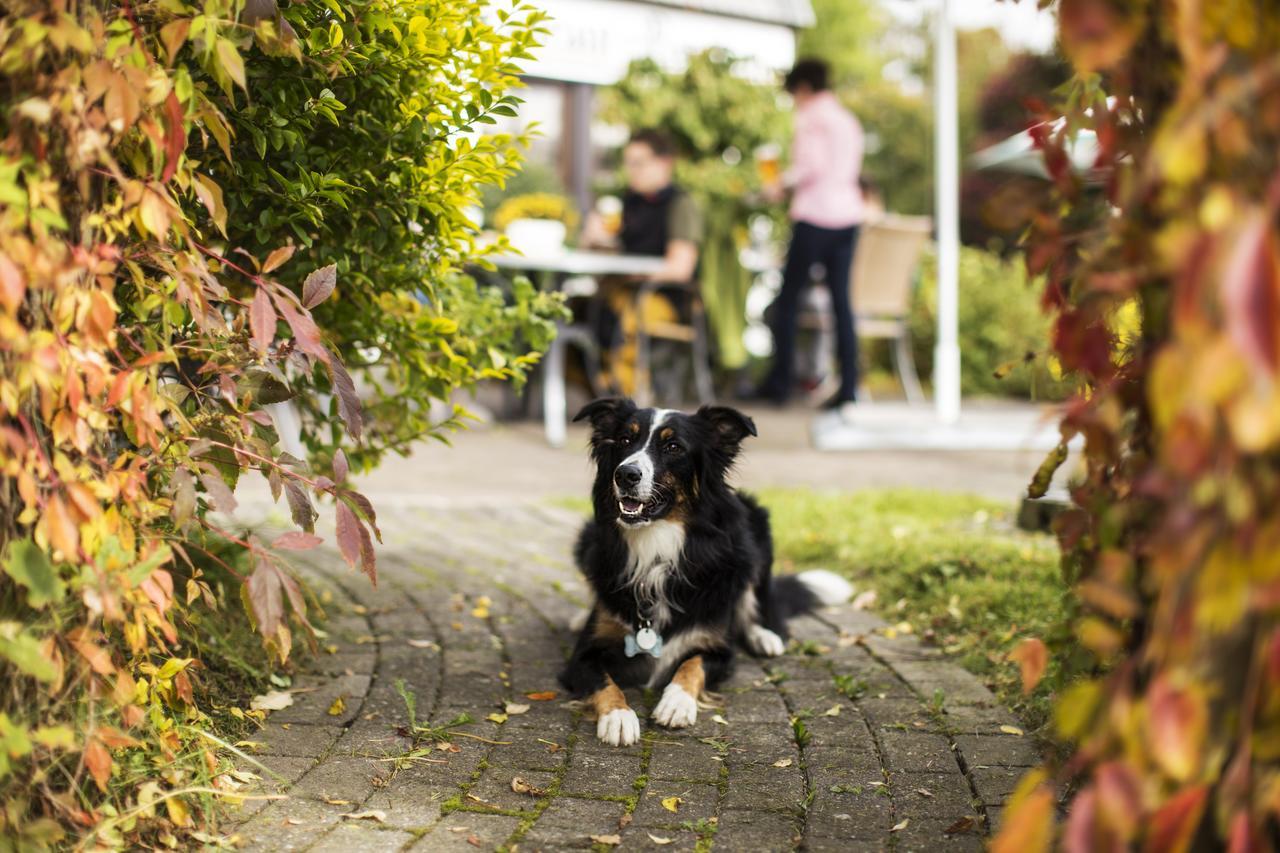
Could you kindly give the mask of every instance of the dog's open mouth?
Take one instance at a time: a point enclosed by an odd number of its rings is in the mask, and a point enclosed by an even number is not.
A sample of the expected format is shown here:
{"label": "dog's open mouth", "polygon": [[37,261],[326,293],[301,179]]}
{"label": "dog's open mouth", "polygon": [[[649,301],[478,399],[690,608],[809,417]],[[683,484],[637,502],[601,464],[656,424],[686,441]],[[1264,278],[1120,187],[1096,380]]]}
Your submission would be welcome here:
{"label": "dog's open mouth", "polygon": [[618,504],[620,519],[626,523],[637,523],[651,520],[661,514],[665,506],[665,501],[655,496],[646,501],[633,497],[619,497]]}

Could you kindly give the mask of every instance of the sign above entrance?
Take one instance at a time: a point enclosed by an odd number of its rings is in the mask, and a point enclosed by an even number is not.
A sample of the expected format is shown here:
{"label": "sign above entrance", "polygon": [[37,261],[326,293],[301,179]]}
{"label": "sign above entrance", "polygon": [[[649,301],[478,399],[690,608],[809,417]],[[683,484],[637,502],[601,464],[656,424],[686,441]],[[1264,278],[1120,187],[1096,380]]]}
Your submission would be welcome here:
{"label": "sign above entrance", "polygon": [[784,25],[626,0],[543,0],[537,5],[551,16],[544,45],[534,51],[536,59],[524,65],[528,76],[571,82],[607,85],[620,80],[632,60],[649,56],[668,69],[682,69],[689,55],[711,48],[723,48],[744,60],[744,74],[763,79],[791,66],[795,58],[795,31]]}

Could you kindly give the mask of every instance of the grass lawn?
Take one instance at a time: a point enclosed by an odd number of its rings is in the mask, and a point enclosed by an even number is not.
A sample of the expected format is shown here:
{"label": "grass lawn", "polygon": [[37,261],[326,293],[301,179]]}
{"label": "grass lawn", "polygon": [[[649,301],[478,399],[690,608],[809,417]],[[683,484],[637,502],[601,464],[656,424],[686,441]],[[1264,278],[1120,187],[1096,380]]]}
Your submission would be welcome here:
{"label": "grass lawn", "polygon": [[[876,599],[872,607],[900,631],[910,631],[952,655],[957,662],[982,677],[1006,705],[1020,715],[1030,730],[1040,728],[1049,717],[1051,690],[1059,683],[1059,667],[1052,659],[1042,684],[1029,696],[1023,696],[1017,666],[1004,657],[1024,637],[1037,636],[1046,639],[1060,631],[1066,608],[1056,541],[1048,534],[1029,534],[1015,528],[1013,504],[970,496],[897,489],[845,493],[773,488],[757,494],[772,513],[778,571],[788,572],[820,567],[835,571],[852,580],[858,591],[875,590]],[[587,514],[590,506],[586,500],[565,500],[561,504]]]}
{"label": "grass lawn", "polygon": [[1012,504],[975,497],[910,490],[881,490],[843,493],[769,489],[759,495],[772,514],[779,570],[785,572],[817,567],[828,568],[852,580],[858,591],[875,590],[874,609],[901,631],[909,631],[937,645],[979,676],[1032,728],[1038,728],[1048,719],[1050,690],[1057,682],[1057,667],[1052,662],[1042,685],[1028,697],[1023,697],[1017,667],[1004,657],[1024,636],[1048,637],[1061,627],[1065,604],[1056,541],[1048,534],[1029,534],[1015,528]]}

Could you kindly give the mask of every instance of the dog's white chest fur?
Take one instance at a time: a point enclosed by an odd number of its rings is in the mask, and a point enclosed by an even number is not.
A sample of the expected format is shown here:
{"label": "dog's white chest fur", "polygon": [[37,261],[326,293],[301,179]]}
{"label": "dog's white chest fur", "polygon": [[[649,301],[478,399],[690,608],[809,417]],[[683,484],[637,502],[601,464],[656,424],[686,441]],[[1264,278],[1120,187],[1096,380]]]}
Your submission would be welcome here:
{"label": "dog's white chest fur", "polygon": [[628,585],[632,587],[641,606],[648,606],[651,618],[659,630],[670,621],[670,605],[666,595],[667,581],[678,568],[685,541],[685,529],[683,524],[665,520],[658,520],[642,527],[624,528],[622,532],[629,549],[629,558],[626,570]]}

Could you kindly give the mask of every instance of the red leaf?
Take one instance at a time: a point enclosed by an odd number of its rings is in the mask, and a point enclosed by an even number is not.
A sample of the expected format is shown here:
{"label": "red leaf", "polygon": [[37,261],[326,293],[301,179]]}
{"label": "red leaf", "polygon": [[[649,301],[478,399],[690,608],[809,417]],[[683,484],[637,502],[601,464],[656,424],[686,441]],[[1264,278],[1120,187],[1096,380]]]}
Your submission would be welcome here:
{"label": "red leaf", "polygon": [[1198,770],[1203,756],[1203,743],[1207,722],[1207,712],[1201,699],[1187,690],[1173,686],[1164,675],[1153,680],[1147,696],[1147,707],[1148,724],[1146,733],[1153,758],[1168,775],[1178,781],[1186,781]]}
{"label": "red leaf", "polygon": [[166,183],[172,179],[176,171],[179,159],[185,149],[187,137],[184,121],[184,112],[175,91],[171,90],[166,101],[166,114],[168,126],[168,133],[166,139],[166,164],[161,180]]}
{"label": "red leaf", "polygon": [[368,531],[364,525],[359,525],[361,568],[370,579],[371,583],[376,587],[377,578],[376,573],[376,556],[374,552],[372,540]]}
{"label": "red leaf", "polygon": [[285,494],[290,507],[292,520],[305,530],[309,532],[314,529],[314,522],[317,515],[308,495],[297,481],[291,478],[285,480],[283,484]]}
{"label": "red leaf", "polygon": [[1258,853],[1261,849],[1250,821],[1249,812],[1241,811],[1233,817],[1228,847],[1228,853]]}
{"label": "red leaf", "polygon": [[335,454],[333,462],[333,467],[336,483],[343,483],[347,478],[349,471],[349,465],[344,453],[341,449],[338,449]]}
{"label": "red leaf", "polygon": [[293,531],[282,534],[272,542],[272,547],[277,549],[294,550],[309,550],[321,544],[323,539],[310,533],[298,531]]}
{"label": "red leaf", "polygon": [[255,621],[261,635],[265,638],[273,638],[283,618],[282,585],[279,570],[268,560],[260,559],[256,569],[246,582],[249,600]]}
{"label": "red leaf", "polygon": [[359,440],[361,436],[363,421],[362,407],[355,387],[350,375],[337,357],[334,356],[328,360],[332,386],[338,397],[339,413],[349,433],[354,439]]}
{"label": "red leaf", "polygon": [[1099,766],[1095,772],[1099,812],[1105,817],[1108,828],[1113,829],[1126,840],[1132,838],[1142,814],[1142,800],[1139,779],[1130,767],[1119,761],[1110,761]]}
{"label": "red leaf", "polygon": [[280,571],[279,575],[281,583],[296,616],[309,630],[314,630],[307,618],[305,600],[297,583],[294,578],[284,571]]}
{"label": "red leaf", "polygon": [[322,302],[334,291],[336,284],[336,264],[331,264],[312,271],[305,280],[303,286],[302,304],[306,309],[311,309]]}
{"label": "red leaf", "polygon": [[84,752],[84,761],[86,766],[100,790],[105,792],[111,776],[112,760],[109,751],[98,739],[91,739],[86,745]]}
{"label": "red leaf", "polygon": [[1094,842],[1097,834],[1096,823],[1097,794],[1091,787],[1081,791],[1073,798],[1062,836],[1062,848],[1065,853],[1092,853],[1097,849]]}
{"label": "red leaf", "polygon": [[216,510],[223,513],[229,514],[235,511],[238,505],[233,493],[216,469],[211,469],[199,472],[199,478]]}
{"label": "red leaf", "polygon": [[1280,336],[1277,332],[1275,319],[1280,312],[1280,277],[1277,270],[1277,253],[1268,215],[1257,213],[1251,219],[1237,241],[1221,285],[1227,332],[1254,369],[1273,377],[1280,366]]}
{"label": "red leaf", "polygon": [[271,342],[275,336],[277,321],[277,314],[267,293],[260,288],[252,299],[250,311],[250,322],[254,347],[261,354],[265,354]]}
{"label": "red leaf", "polygon": [[276,304],[290,328],[299,349],[327,364],[332,358],[321,342],[320,331],[309,315],[301,311],[287,298],[276,297]]}
{"label": "red leaf", "polygon": [[1144,848],[1145,853],[1180,853],[1189,849],[1191,840],[1201,820],[1208,791],[1205,785],[1197,785],[1181,791],[1168,800],[1148,821],[1146,842]]}
{"label": "red leaf", "polygon": [[358,506],[365,520],[372,528],[375,536],[380,543],[382,541],[380,530],[377,524],[375,512],[371,502],[363,495],[354,491],[345,492]]}
{"label": "red leaf", "polygon": [[1048,662],[1048,652],[1044,643],[1039,638],[1027,638],[1009,654],[1009,658],[1019,664],[1023,690],[1024,694],[1028,694],[1032,691],[1042,678]]}
{"label": "red leaf", "polygon": [[345,502],[339,501],[337,505],[336,522],[336,534],[340,550],[345,560],[354,568],[361,555],[361,526],[353,511]]}
{"label": "red leaf", "polygon": [[24,298],[26,287],[25,279],[21,271],[11,259],[5,253],[0,253],[0,304],[12,312],[16,310]]}

